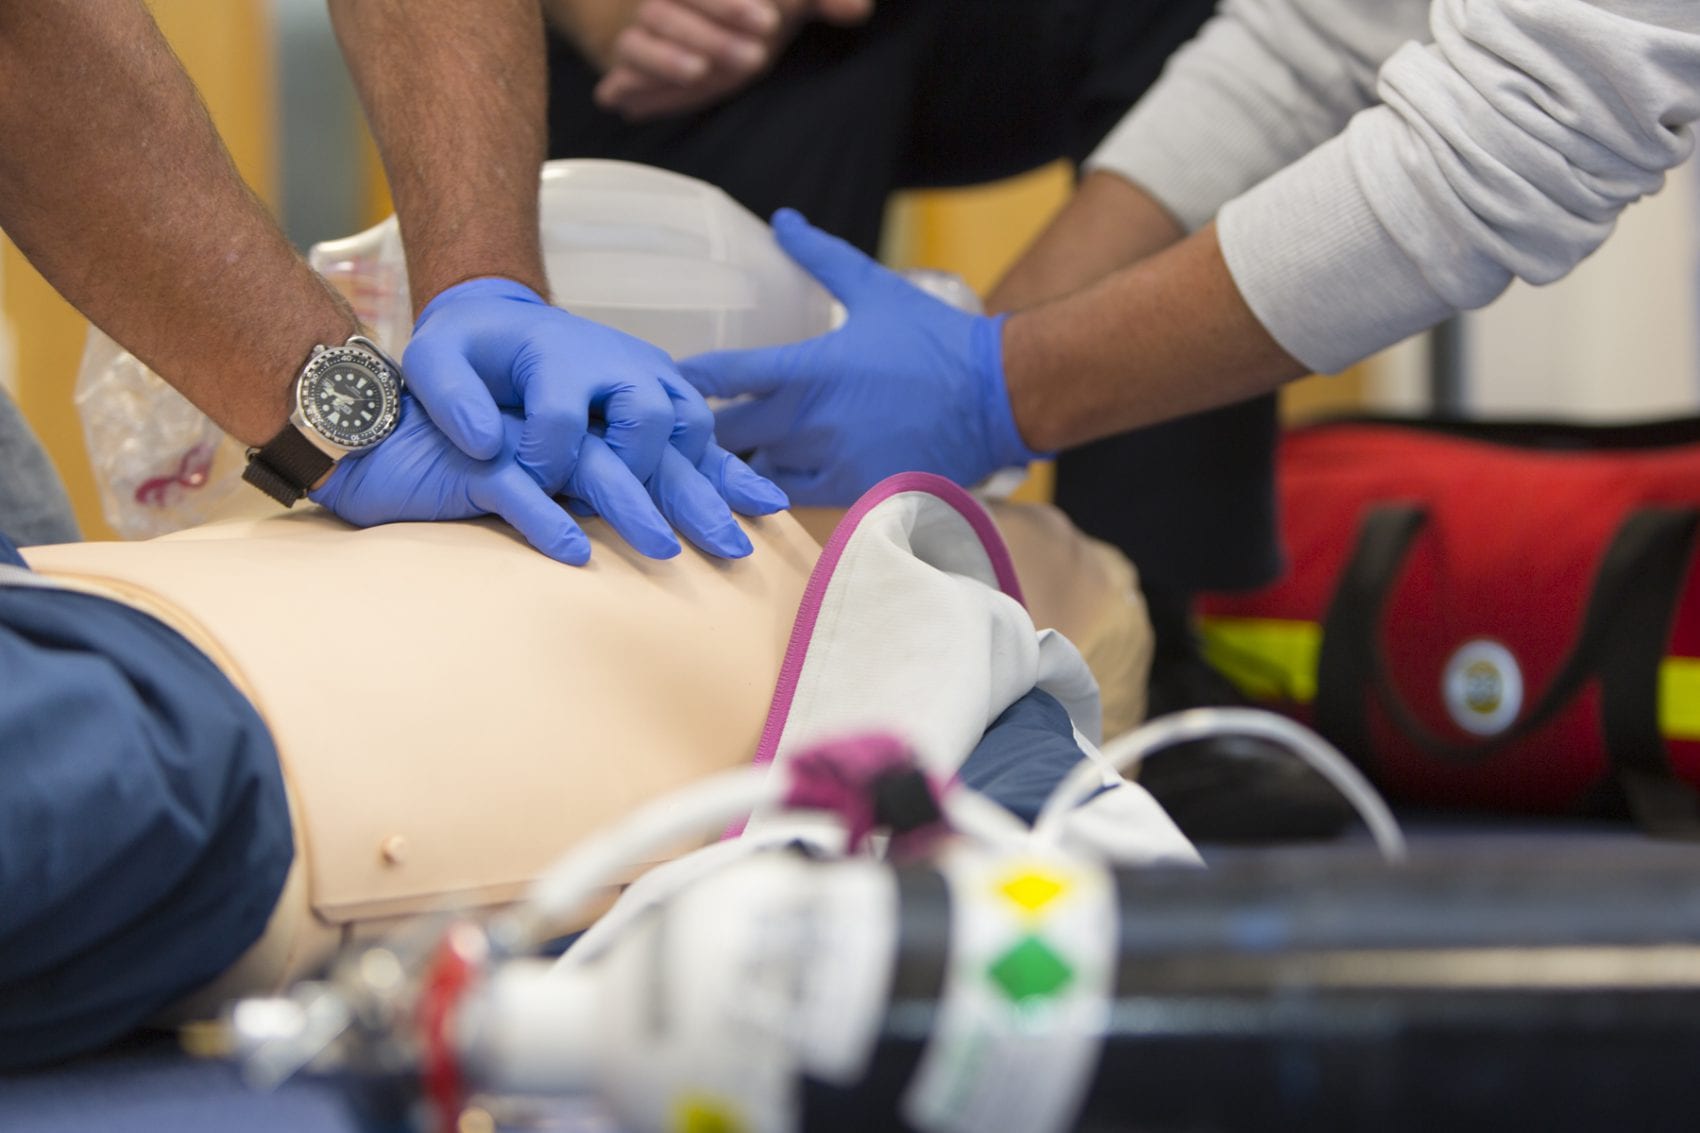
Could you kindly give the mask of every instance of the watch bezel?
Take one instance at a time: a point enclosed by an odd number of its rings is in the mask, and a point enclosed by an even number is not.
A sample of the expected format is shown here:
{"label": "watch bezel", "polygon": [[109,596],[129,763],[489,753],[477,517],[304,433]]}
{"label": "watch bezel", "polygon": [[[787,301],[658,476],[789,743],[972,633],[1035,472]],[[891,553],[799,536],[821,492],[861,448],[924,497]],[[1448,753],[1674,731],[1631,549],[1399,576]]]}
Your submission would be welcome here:
{"label": "watch bezel", "polygon": [[[303,368],[296,383],[296,417],[321,438],[345,453],[363,452],[379,444],[393,432],[399,422],[402,379],[398,368],[373,344],[357,336],[342,345],[327,347],[315,352]],[[317,387],[331,369],[350,363],[372,375],[382,392],[383,406],[376,420],[364,429],[352,432],[332,425],[324,418],[320,404],[307,392]]]}

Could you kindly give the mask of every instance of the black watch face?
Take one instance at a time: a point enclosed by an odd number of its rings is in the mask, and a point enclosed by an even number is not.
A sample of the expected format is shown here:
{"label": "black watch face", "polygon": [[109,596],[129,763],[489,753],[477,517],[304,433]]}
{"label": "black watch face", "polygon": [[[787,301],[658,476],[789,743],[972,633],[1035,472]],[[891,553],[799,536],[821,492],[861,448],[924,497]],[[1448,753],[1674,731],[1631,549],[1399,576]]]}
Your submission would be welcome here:
{"label": "black watch face", "polygon": [[382,359],[359,350],[343,347],[324,351],[310,365],[299,387],[300,408],[308,423],[324,437],[342,447],[356,450],[373,446],[394,431],[399,411],[399,387],[394,375]]}

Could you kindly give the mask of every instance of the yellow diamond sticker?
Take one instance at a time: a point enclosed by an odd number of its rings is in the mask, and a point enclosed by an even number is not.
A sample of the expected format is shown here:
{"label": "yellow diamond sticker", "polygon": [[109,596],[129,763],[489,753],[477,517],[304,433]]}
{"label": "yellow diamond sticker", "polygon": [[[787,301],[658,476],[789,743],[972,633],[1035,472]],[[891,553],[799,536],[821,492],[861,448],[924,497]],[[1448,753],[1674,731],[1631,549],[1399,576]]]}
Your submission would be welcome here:
{"label": "yellow diamond sticker", "polygon": [[1037,870],[1029,870],[1012,876],[999,887],[998,891],[1014,904],[1029,914],[1036,913],[1068,891],[1069,884],[1065,879]]}
{"label": "yellow diamond sticker", "polygon": [[732,1108],[717,1100],[700,1096],[686,1096],[675,1101],[672,1127],[673,1133],[745,1133],[746,1127]]}

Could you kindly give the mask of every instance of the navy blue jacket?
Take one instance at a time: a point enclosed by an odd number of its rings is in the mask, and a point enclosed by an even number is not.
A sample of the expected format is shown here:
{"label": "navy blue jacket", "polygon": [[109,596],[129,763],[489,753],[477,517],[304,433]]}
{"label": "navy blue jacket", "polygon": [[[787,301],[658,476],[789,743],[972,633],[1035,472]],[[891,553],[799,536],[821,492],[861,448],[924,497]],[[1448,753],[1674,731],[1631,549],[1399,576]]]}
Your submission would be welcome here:
{"label": "navy blue jacket", "polygon": [[[165,625],[124,606],[92,596],[25,586],[0,585],[0,1070],[49,1061],[114,1039],[224,969],[261,935],[294,855],[289,815],[275,748],[256,711],[203,654]],[[14,545],[0,534],[0,562],[22,566]]]}

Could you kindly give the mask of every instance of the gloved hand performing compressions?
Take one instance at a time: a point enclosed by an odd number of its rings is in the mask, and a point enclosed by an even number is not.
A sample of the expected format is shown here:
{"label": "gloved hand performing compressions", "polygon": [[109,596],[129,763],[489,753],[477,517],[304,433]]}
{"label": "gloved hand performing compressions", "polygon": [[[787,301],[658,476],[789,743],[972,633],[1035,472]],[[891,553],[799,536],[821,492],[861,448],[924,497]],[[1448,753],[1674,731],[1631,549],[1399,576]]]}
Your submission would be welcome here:
{"label": "gloved hand performing compressions", "polygon": [[[394,436],[363,462],[394,446],[415,450],[404,459],[429,461],[440,485],[456,486],[428,509],[417,487],[385,474],[403,467],[400,453],[359,474],[361,502],[389,498],[415,512],[436,509],[441,519],[480,499],[492,501],[492,476],[505,485],[498,500],[511,510],[520,496],[508,470],[476,470],[478,460],[515,466],[557,514],[562,510],[547,497],[564,493],[584,511],[600,514],[642,554],[665,559],[680,550],[668,522],[704,551],[725,557],[740,557],[752,549],[730,512],[760,516],[786,507],[785,495],[712,442],[712,414],[663,351],[643,341],[554,307],[513,279],[481,278],[456,285],[435,296],[420,314],[403,362],[409,389],[448,441],[473,462],[463,466],[434,451],[428,433],[417,430],[409,447]],[[500,507],[482,506],[508,518],[541,550],[565,561],[582,563],[589,549],[559,553],[549,547],[556,518],[530,514],[531,530]],[[354,517],[343,506],[331,505],[354,522],[377,522]],[[340,469],[323,493],[339,484]]]}
{"label": "gloved hand performing compressions", "polygon": [[[394,434],[369,453],[345,458],[310,498],[359,526],[395,521],[458,519],[493,513],[508,521],[533,547],[561,562],[580,566],[590,558],[591,544],[579,524],[516,458],[526,424],[517,412],[505,411],[499,417],[504,437],[495,459],[472,459],[449,442],[410,394],[403,394],[401,420]],[[706,407],[696,428],[681,429],[679,444],[669,444],[646,486],[631,477],[605,440],[593,431],[584,438],[573,472],[558,490],[584,514],[601,514],[634,548],[651,557],[668,557],[680,549],[669,522],[701,549],[722,557],[743,557],[753,546],[726,510],[727,499],[745,515],[767,514],[785,507],[784,495],[708,439]],[[701,451],[694,465],[686,452]]]}
{"label": "gloved hand performing compressions", "polygon": [[845,325],[824,335],[785,346],[703,354],[681,362],[680,370],[702,393],[726,398],[753,397],[718,410],[716,429],[719,442],[734,452],[754,452],[751,467],[780,485],[797,504],[845,505],[891,474],[914,470],[938,473],[967,486],[998,470],[1040,457],[1023,444],[1011,413],[1002,367],[1002,318],[970,315],[922,292],[842,241],[812,227],[794,210],[780,210],[773,219],[774,234],[787,253],[839,298],[849,311]]}
{"label": "gloved hand performing compressions", "polygon": [[513,458],[523,424],[516,413],[497,417],[504,434],[495,460],[477,460],[460,451],[438,430],[413,396],[403,393],[400,421],[394,433],[369,453],[342,459],[322,486],[309,493],[312,500],[359,526],[395,521],[459,519],[488,514],[499,515],[517,529],[533,547],[559,561],[579,565],[589,560],[590,544],[580,527]]}

